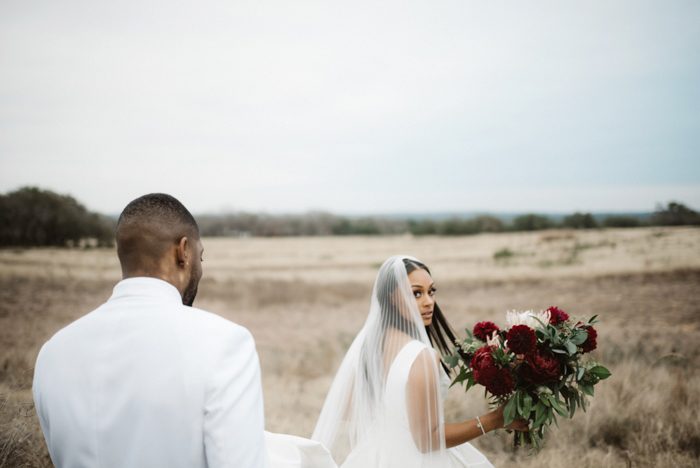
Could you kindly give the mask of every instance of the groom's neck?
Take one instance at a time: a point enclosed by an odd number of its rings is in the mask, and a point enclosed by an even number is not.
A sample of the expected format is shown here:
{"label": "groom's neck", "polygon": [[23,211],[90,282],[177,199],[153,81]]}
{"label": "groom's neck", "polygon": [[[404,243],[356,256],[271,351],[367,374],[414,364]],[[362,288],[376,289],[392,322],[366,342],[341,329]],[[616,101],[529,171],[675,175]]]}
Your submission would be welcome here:
{"label": "groom's neck", "polygon": [[152,268],[136,267],[126,268],[122,265],[122,279],[126,279],[140,277],[145,277],[159,279],[168,283],[175,287],[182,295],[182,288],[179,276],[176,272],[171,272],[163,268]]}

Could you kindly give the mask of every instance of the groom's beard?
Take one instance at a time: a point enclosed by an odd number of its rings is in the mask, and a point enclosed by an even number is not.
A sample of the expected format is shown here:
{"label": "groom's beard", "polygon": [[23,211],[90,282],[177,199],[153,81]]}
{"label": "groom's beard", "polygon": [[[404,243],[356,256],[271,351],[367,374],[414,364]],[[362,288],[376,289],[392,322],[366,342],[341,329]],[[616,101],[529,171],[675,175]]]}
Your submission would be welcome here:
{"label": "groom's beard", "polygon": [[188,306],[192,306],[196,296],[198,288],[198,281],[193,277],[190,282],[185,289],[182,296],[182,301],[184,305]]}

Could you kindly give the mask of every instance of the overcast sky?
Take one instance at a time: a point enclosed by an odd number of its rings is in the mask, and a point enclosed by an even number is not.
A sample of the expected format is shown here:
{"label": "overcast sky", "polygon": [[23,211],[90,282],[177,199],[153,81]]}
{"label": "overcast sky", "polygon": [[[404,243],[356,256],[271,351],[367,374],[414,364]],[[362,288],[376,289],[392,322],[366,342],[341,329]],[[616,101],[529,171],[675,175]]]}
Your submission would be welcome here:
{"label": "overcast sky", "polygon": [[678,200],[700,210],[700,2],[667,0],[531,1],[284,1],[4,0],[0,2],[0,193],[30,184],[75,196],[91,209],[114,214],[141,193],[164,191],[179,197],[194,213],[245,210],[292,212],[319,209],[340,213],[416,212],[473,210],[546,212],[652,210],[657,202]]}

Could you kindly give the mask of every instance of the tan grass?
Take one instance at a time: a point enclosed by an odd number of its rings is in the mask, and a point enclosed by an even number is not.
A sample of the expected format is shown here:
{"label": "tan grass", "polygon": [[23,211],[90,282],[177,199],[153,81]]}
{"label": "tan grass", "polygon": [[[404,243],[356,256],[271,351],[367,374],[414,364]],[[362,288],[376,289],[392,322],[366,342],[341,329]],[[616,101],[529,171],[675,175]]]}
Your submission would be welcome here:
{"label": "tan grass", "polygon": [[[614,376],[599,385],[590,410],[560,423],[561,428],[551,433],[545,448],[536,458],[512,451],[508,434],[490,434],[473,442],[498,466],[548,467],[697,466],[700,462],[700,251],[699,229],[636,229],[484,235],[459,238],[363,238],[205,239],[205,275],[196,304],[247,326],[256,338],[262,366],[268,429],[309,436],[340,358],[365,318],[371,285],[379,263],[389,255],[402,252],[419,256],[431,266],[439,289],[439,302],[456,328],[487,318],[502,323],[505,310],[516,308],[540,308],[556,304],[577,316],[601,315],[600,340],[596,357],[610,366]],[[50,466],[31,403],[31,373],[38,348],[52,333],[106,300],[120,272],[113,250],[74,251],[41,249],[0,253],[0,466]],[[486,410],[483,393],[452,388],[446,410],[448,420],[460,420]],[[515,254],[506,260],[493,258],[495,252],[506,247]]]}

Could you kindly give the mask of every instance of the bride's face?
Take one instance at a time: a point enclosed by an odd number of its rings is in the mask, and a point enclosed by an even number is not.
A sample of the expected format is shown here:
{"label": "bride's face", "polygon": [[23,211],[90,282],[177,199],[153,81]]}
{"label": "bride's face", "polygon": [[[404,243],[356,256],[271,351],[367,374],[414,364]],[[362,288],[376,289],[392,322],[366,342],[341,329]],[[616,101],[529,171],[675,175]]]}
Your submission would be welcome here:
{"label": "bride's face", "polygon": [[435,303],[435,297],[436,290],[432,278],[428,272],[422,269],[416,269],[408,275],[414,297],[415,297],[422,320],[425,326],[431,325]]}

